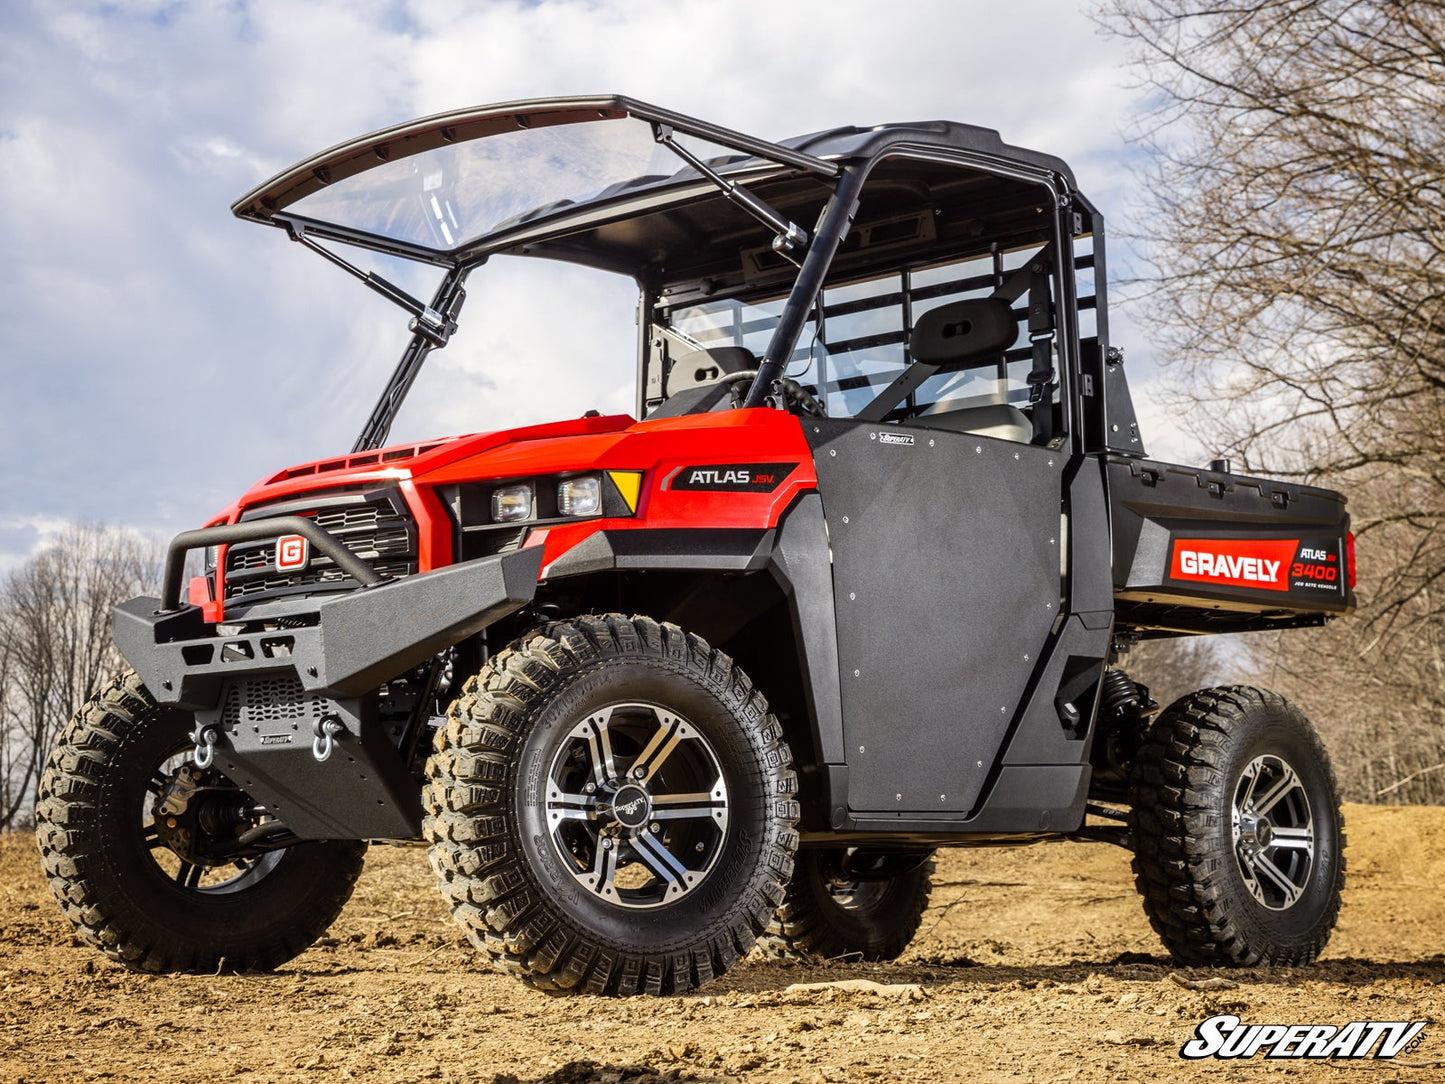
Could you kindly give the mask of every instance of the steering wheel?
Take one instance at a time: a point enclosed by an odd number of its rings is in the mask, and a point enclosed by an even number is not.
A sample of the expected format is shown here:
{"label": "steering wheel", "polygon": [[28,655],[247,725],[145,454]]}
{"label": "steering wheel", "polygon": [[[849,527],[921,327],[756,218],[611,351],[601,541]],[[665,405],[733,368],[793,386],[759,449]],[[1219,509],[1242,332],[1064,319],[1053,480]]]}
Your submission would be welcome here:
{"label": "steering wheel", "polygon": [[[791,412],[796,407],[796,412],[813,417],[826,417],[826,412],[822,404],[796,381],[784,375],[775,382],[781,389]],[[731,388],[734,407],[740,406],[742,401],[738,386],[751,384],[758,374],[757,368],[726,374],[718,382]]]}

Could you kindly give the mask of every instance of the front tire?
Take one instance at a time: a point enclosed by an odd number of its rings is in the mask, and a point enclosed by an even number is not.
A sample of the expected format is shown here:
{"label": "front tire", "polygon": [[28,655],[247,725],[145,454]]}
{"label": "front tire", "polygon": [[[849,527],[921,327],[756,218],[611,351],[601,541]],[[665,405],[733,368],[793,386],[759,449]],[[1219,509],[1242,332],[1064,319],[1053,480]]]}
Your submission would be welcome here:
{"label": "front tire", "polygon": [[[215,824],[230,809],[254,804],[216,770],[201,771],[190,766],[188,732],[194,721],[189,713],[156,703],[134,672],[125,672],[96,694],[68,723],[42,775],[36,812],[38,843],[50,888],[79,934],[114,961],[139,972],[269,971],[304,951],[331,925],[349,898],[362,867],[366,844],[358,841],[306,842],[233,861],[210,861],[204,857],[209,845],[226,839],[208,839],[203,823]],[[159,805],[169,799],[176,815],[163,814]],[[214,803],[202,819],[201,804]]]}
{"label": "front tire", "polygon": [[[767,954],[787,958],[815,957],[882,962],[892,961],[902,954],[917,931],[929,901],[934,861],[923,855],[909,857],[908,867],[890,876],[862,877],[844,869],[847,853],[843,848],[800,850],[783,904],[779,907],[761,943]],[[896,856],[882,855],[884,861]]]}
{"label": "front tire", "polygon": [[681,993],[718,976],[750,948],[781,900],[796,845],[796,780],[779,723],[738,666],[697,637],[649,619],[607,615],[551,624],[493,657],[452,706],[428,766],[424,825],[440,887],[469,938],[498,967],[543,990],[616,995]]}
{"label": "front tire", "polygon": [[1327,753],[1305,716],[1281,696],[1254,688],[1237,686],[1195,692],[1172,705],[1149,730],[1131,774],[1129,827],[1134,849],[1133,871],[1151,923],[1177,961],[1198,966],[1300,965],[1313,961],[1325,947],[1338,915],[1344,872],[1344,831],[1337,790]]}

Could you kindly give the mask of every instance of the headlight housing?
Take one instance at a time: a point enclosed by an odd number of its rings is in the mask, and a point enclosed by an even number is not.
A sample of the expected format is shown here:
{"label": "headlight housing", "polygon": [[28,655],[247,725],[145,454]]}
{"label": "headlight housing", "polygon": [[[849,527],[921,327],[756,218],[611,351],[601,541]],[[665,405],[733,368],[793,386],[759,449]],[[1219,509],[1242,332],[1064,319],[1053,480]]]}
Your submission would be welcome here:
{"label": "headlight housing", "polygon": [[602,498],[600,479],[596,476],[584,476],[560,481],[557,486],[557,510],[562,516],[577,517],[591,516],[601,512]]}
{"label": "headlight housing", "polygon": [[521,483],[499,487],[493,491],[491,504],[492,522],[510,522],[529,519],[533,516],[534,500],[533,486],[529,483]]}

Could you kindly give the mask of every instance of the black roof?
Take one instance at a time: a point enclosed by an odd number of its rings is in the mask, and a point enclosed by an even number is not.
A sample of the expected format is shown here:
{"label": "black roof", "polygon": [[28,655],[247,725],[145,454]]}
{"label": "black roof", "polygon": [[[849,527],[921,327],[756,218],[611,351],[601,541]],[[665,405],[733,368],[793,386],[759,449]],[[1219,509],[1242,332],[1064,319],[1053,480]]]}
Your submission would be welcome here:
{"label": "black roof", "polygon": [[1000,164],[1015,163],[1056,173],[1062,176],[1072,189],[1075,184],[1072,171],[1065,161],[1056,156],[1005,143],[997,130],[953,121],[925,121],[882,124],[867,128],[839,127],[779,141],[780,145],[823,159],[866,161],[899,144],[929,145],[970,152]]}

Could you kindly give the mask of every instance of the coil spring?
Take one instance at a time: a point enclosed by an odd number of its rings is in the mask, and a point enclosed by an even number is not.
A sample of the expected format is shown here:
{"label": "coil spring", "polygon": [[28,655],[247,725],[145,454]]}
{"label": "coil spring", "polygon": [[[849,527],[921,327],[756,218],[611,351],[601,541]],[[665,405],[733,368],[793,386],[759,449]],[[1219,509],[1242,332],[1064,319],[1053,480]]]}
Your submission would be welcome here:
{"label": "coil spring", "polygon": [[1099,705],[1099,716],[1106,718],[1118,718],[1132,714],[1137,714],[1141,706],[1141,695],[1138,687],[1122,670],[1110,669],[1103,674]]}

